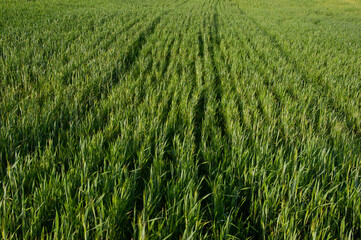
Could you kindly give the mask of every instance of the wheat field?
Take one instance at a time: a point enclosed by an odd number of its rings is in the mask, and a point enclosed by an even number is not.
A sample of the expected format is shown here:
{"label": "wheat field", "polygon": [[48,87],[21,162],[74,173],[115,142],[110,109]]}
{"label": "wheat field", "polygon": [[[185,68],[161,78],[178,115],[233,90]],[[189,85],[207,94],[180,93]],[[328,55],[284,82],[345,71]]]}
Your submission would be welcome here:
{"label": "wheat field", "polygon": [[78,0],[0,0],[0,230],[2,239],[350,239],[361,239],[361,0],[315,0],[174,0]]}

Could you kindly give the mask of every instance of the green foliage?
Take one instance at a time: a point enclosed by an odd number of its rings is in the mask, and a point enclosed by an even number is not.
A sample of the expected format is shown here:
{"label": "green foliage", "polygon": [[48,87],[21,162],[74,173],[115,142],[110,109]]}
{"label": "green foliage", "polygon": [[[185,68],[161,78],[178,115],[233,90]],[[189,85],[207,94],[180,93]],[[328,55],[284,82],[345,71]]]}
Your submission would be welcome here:
{"label": "green foliage", "polygon": [[0,229],[2,239],[357,239],[361,237],[361,94],[361,23],[359,15],[361,4],[359,0],[290,1],[286,0],[169,1],[63,0],[10,1],[2,0],[0,4]]}

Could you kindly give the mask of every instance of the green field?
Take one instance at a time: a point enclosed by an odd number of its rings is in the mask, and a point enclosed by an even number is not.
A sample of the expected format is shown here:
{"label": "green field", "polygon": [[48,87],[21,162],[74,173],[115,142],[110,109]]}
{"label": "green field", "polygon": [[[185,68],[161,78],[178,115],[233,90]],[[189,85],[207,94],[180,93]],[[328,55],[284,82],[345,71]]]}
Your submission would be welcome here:
{"label": "green field", "polygon": [[2,239],[297,239],[361,239],[361,0],[122,0],[0,0],[0,230]]}

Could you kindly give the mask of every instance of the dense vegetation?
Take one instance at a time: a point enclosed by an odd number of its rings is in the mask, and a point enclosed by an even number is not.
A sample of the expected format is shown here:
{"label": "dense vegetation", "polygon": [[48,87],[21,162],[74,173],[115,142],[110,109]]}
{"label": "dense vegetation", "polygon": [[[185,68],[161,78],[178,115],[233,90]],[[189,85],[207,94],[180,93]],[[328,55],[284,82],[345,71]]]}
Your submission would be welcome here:
{"label": "dense vegetation", "polygon": [[355,239],[361,236],[361,0],[252,0],[141,0],[124,1],[110,0],[0,0],[0,225],[1,237],[5,239],[230,239]]}

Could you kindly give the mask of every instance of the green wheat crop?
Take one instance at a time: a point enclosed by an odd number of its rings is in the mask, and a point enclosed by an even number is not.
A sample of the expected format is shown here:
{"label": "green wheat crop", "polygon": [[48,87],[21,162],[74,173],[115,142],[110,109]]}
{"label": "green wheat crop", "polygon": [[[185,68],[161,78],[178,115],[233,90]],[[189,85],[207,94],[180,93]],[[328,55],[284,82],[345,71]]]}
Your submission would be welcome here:
{"label": "green wheat crop", "polygon": [[273,0],[142,0],[0,0],[0,232],[3,239],[361,239],[361,0]]}

